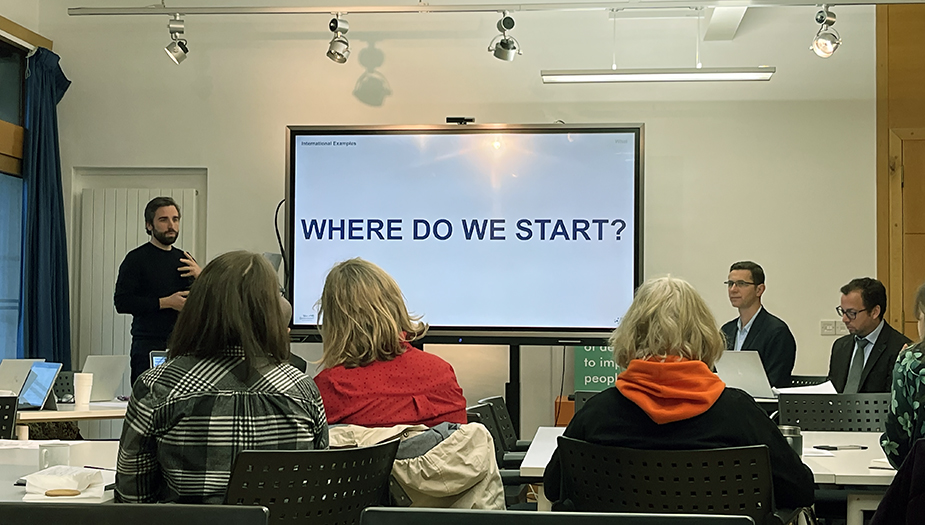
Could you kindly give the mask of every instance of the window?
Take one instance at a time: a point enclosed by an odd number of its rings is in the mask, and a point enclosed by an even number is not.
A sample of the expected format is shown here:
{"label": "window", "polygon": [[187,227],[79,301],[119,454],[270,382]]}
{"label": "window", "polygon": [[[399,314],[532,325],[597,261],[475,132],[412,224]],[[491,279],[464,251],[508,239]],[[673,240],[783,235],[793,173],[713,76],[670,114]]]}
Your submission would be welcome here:
{"label": "window", "polygon": [[0,80],[0,116],[0,120],[20,126],[24,125],[22,112],[24,87],[23,83],[25,64],[25,51],[0,40]]}
{"label": "window", "polygon": [[0,172],[0,358],[17,358],[17,338],[21,283],[23,179]]}

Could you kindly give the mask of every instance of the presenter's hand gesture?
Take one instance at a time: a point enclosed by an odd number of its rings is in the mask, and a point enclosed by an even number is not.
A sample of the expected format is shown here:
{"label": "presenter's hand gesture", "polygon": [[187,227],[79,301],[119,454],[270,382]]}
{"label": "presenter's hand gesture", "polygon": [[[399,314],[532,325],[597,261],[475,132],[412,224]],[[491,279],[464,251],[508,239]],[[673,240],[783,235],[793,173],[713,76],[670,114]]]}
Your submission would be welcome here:
{"label": "presenter's hand gesture", "polygon": [[182,311],[187,297],[190,291],[178,291],[170,296],[159,299],[161,309],[170,308],[178,311]]}
{"label": "presenter's hand gesture", "polygon": [[201,272],[201,268],[198,264],[188,252],[184,251],[185,257],[180,259],[180,262],[187,264],[177,269],[181,272],[181,277],[189,277],[198,278]]}

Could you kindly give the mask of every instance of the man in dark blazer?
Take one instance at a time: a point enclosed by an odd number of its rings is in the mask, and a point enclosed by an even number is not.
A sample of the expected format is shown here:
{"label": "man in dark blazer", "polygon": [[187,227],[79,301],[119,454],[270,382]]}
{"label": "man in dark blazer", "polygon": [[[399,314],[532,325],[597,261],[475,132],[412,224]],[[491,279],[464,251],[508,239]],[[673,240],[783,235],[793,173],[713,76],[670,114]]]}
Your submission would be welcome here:
{"label": "man in dark blazer", "polygon": [[890,392],[893,366],[900,351],[910,340],[887,324],[883,318],[887,307],[887,297],[885,287],[880,281],[870,278],[861,278],[853,280],[841,288],[841,305],[835,309],[848,329],[849,334],[836,340],[832,347],[828,376],[838,393],[865,393]]}
{"label": "man in dark blazer", "polygon": [[761,266],[751,261],[743,261],[732,264],[726,283],[731,304],[739,310],[739,317],[723,325],[721,329],[725,337],[727,351],[745,350],[758,352],[770,384],[774,387],[789,387],[796,354],[796,342],[786,323],[763,308],[761,302],[761,297],[765,290],[765,275]]}

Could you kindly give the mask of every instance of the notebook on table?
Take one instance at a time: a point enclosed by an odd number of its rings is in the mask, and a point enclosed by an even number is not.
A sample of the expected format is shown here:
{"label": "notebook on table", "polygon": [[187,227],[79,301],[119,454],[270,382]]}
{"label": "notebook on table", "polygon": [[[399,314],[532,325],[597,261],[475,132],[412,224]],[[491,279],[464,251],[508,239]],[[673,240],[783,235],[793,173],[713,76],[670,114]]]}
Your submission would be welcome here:
{"label": "notebook on table", "polygon": [[715,365],[717,374],[727,386],[743,390],[755,398],[775,398],[766,374],[759,354],[755,351],[726,351]]}
{"label": "notebook on table", "polygon": [[130,363],[130,357],[126,355],[89,355],[86,359],[82,373],[93,373],[93,380],[90,398],[90,402],[103,401],[110,401],[114,399],[117,391],[122,384],[125,373]]}
{"label": "notebook on table", "polygon": [[51,393],[57,376],[61,369],[62,365],[58,363],[34,362],[19,396],[18,405],[18,410],[38,410],[44,407],[50,410],[56,410],[55,397]]}

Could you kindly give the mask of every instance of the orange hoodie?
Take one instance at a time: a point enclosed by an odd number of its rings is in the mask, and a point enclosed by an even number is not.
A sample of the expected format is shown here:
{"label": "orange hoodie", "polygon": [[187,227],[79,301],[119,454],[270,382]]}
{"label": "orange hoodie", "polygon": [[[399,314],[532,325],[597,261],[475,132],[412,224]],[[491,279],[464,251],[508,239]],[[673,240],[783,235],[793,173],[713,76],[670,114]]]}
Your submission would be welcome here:
{"label": "orange hoodie", "polygon": [[673,356],[670,356],[664,361],[656,356],[647,360],[632,360],[626,370],[617,376],[616,387],[627,398],[636,404],[657,424],[663,424],[688,419],[701,414],[709,409],[725,389],[725,383],[702,362]]}

